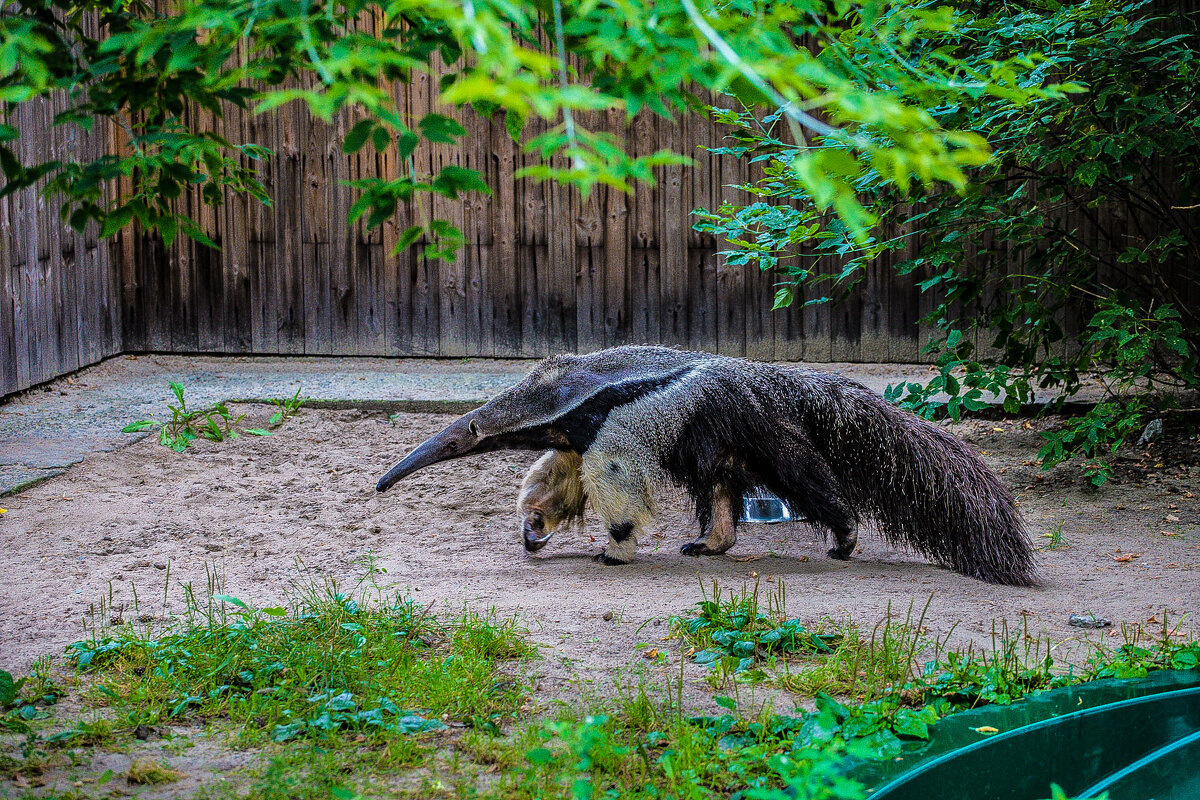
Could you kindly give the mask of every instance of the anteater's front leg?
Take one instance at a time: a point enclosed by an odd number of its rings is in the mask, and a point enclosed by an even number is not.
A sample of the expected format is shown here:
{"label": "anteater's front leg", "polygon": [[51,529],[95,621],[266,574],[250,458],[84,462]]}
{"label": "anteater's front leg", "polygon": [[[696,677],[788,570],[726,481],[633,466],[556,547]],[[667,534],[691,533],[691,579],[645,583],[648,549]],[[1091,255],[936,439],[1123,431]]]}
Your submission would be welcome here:
{"label": "anteater's front leg", "polygon": [[556,530],[561,526],[582,517],[587,499],[581,481],[581,457],[573,451],[550,451],[541,457],[531,468],[524,479],[518,501],[518,510],[523,518],[523,539],[527,552],[534,552],[544,547]]}
{"label": "anteater's front leg", "polygon": [[702,531],[701,537],[694,541],[684,544],[681,548],[681,553],[694,556],[723,554],[736,543],[736,527],[737,519],[729,493],[723,488],[719,488],[713,496],[707,534]]}
{"label": "anteater's front leg", "polygon": [[609,537],[605,550],[594,559],[607,565],[625,564],[631,561],[637,549],[637,533],[651,521],[652,513],[649,486],[641,471],[628,459],[593,448],[584,454],[582,474],[584,487],[596,512],[607,527]]}

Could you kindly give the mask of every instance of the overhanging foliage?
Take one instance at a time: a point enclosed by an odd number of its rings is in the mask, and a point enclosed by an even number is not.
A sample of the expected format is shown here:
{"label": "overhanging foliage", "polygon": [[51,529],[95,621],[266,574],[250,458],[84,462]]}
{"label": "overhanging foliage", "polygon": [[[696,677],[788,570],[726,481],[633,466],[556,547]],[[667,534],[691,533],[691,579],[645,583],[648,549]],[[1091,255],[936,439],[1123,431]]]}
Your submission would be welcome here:
{"label": "overhanging foliage", "polygon": [[[406,118],[393,87],[424,71],[437,79],[442,103],[505,115],[510,133],[518,138],[532,116],[555,124],[525,144],[541,161],[523,172],[530,179],[563,181],[586,192],[599,183],[629,190],[636,181],[653,182],[653,167],[687,159],[673,152],[633,155],[617,136],[580,127],[573,112],[605,109],[673,115],[693,105],[695,87],[732,93],[750,106],[779,107],[796,141],[819,136],[840,146],[797,150],[788,159],[797,180],[821,208],[836,211],[852,234],[862,238],[875,217],[855,196],[854,177],[869,169],[905,192],[911,187],[966,187],[966,169],[989,159],[984,136],[947,127],[928,109],[985,96],[1011,103],[1061,95],[1063,89],[1027,79],[1036,60],[1026,53],[969,68],[948,54],[913,70],[897,52],[956,23],[950,9],[887,0],[763,2],[540,0],[536,2],[421,0],[327,2],[320,0],[187,0],[161,5],[138,0],[17,0],[0,20],[0,97],[8,109],[63,91],[71,104],[53,123],[91,130],[99,120],[111,120],[123,131],[122,145],[97,160],[22,163],[11,145],[0,147],[5,194],[45,181],[45,191],[61,199],[62,218],[78,230],[95,221],[107,236],[135,221],[170,244],[179,232],[211,245],[208,233],[174,201],[190,187],[211,207],[235,191],[269,202],[255,164],[271,154],[250,142],[233,142],[196,125],[189,104],[219,115],[231,105],[264,111],[298,101],[324,121],[348,110],[359,119],[343,142],[347,153],[367,146],[394,151],[408,167],[400,177],[362,179],[351,217],[373,226],[394,215],[402,203],[430,192],[452,197],[488,189],[477,172],[451,165],[434,174],[420,174],[410,156],[422,142],[455,142],[465,131],[445,114]],[[418,219],[398,238],[401,249],[425,237],[429,256],[452,258],[463,236],[446,220]],[[857,64],[838,48],[808,48],[807,41],[868,38],[887,58]],[[0,139],[44,135],[5,125]]]}

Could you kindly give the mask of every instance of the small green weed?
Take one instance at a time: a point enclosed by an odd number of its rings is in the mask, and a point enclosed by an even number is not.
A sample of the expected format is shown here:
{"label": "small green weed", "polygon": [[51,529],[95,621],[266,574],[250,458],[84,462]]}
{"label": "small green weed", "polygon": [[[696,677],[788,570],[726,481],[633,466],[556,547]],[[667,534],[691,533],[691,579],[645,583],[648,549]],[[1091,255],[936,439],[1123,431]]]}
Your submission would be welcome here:
{"label": "small green weed", "polygon": [[945,652],[940,658],[926,664],[922,676],[909,687],[919,693],[923,702],[945,701],[950,711],[990,704],[1008,704],[1033,692],[1072,684],[1088,678],[1075,675],[1072,667],[1062,668],[1052,659],[1050,642],[1030,636],[1024,622],[1020,631],[1011,632],[1006,622],[1002,622],[992,630],[992,647],[988,649]]}
{"label": "small green weed", "polygon": [[[1182,643],[1165,625],[1160,637],[1129,627],[1126,642],[1113,651],[1098,650],[1087,667],[1078,671],[1055,664],[1041,641],[1001,624],[993,631],[993,651],[947,652],[916,670],[917,660],[928,647],[941,648],[920,634],[925,611],[912,606],[903,620],[888,615],[867,638],[850,622],[838,628],[838,638],[825,640],[832,652],[821,653],[802,648],[787,657],[803,661],[804,670],[784,672],[777,680],[795,682],[787,688],[813,691],[816,681],[866,701],[844,702],[817,689],[814,711],[779,716],[766,705],[745,716],[731,697],[714,698],[728,713],[700,718],[682,712],[682,671],[677,684],[655,692],[644,684],[605,703],[564,706],[555,719],[530,725],[507,740],[478,736],[466,748],[480,761],[497,765],[500,777],[484,796],[498,798],[713,798],[731,796],[767,800],[802,797],[826,800],[864,800],[867,788],[843,774],[845,759],[884,760],[898,756],[905,741],[928,739],[931,726],[946,714],[985,703],[1007,703],[1042,689],[1105,677],[1133,677],[1158,669],[1195,667],[1200,643]],[[779,590],[763,613],[756,592],[711,595],[699,604],[700,626],[683,617],[673,623],[676,634],[692,647],[722,646],[712,631],[764,632],[778,628],[782,613]]]}
{"label": "small green weed", "polygon": [[176,782],[183,777],[182,773],[152,759],[138,759],[131,762],[127,775],[129,783],[137,785],[158,785]]}
{"label": "small green weed", "polygon": [[1064,548],[1069,545],[1063,535],[1064,521],[1060,521],[1051,526],[1047,533],[1040,535],[1048,541],[1045,549],[1054,550]]}
{"label": "small green weed", "polygon": [[1200,642],[1180,640],[1177,625],[1172,629],[1165,616],[1160,635],[1153,635],[1140,626],[1123,625],[1122,643],[1113,650],[1100,645],[1082,668],[1054,663],[1049,641],[1033,638],[1024,628],[1014,634],[1004,622],[993,628],[991,648],[987,650],[945,653],[939,660],[926,664],[923,677],[906,688],[920,694],[923,702],[946,701],[948,711],[988,704],[1009,704],[1033,692],[1105,678],[1138,678],[1164,669],[1190,669],[1200,666]]}
{"label": "small green weed", "polygon": [[[1190,668],[1200,665],[1200,643],[1181,641],[1177,629],[1164,622],[1159,636],[1153,636],[1140,626],[1123,626],[1123,643],[1112,651],[1100,645],[1082,669],[1054,663],[1050,641],[1031,636],[1026,626],[1013,632],[1004,620],[993,627],[991,649],[947,650],[942,642],[929,640],[923,633],[928,603],[918,612],[911,604],[902,620],[892,614],[891,606],[867,638],[853,622],[822,622],[811,632],[784,613],[786,591],[781,582],[766,598],[765,612],[758,585],[722,595],[716,586],[696,607],[696,616],[671,618],[672,634],[682,639],[696,662],[712,666],[709,682],[718,688],[733,683],[768,682],[807,698],[823,693],[866,703],[892,695],[904,703],[944,701],[946,712],[986,704],[1007,704],[1036,691],[1107,677],[1143,677],[1153,670]],[[933,660],[920,661],[931,650]]]}
{"label": "small green weed", "polygon": [[8,671],[0,670],[0,732],[17,733],[26,733],[30,731],[29,722],[49,715],[45,708],[56,704],[64,694],[63,690],[51,677],[48,659],[40,659],[34,666],[30,675],[15,679]]}
{"label": "small green weed", "polygon": [[[840,624],[824,623],[815,631],[808,630],[799,620],[786,617],[786,586],[780,580],[771,592],[760,596],[760,585],[737,592],[730,589],[724,597],[714,582],[711,595],[697,604],[695,617],[673,617],[670,622],[672,634],[684,640],[694,661],[712,667],[708,682],[719,688],[733,681],[740,683],[773,682],[783,688],[809,696],[824,692],[867,699],[881,695],[915,673],[916,658],[930,645],[919,635],[927,606],[915,620],[911,606],[904,621],[894,619],[889,606],[887,615],[866,640],[851,621]],[[760,606],[765,597],[766,610]]]}
{"label": "small green weed", "polygon": [[[747,718],[731,713],[713,717],[684,716],[678,696],[668,685],[665,696],[643,685],[636,692],[611,702],[607,708],[564,709],[558,719],[532,727],[511,746],[521,757],[516,766],[506,769],[488,796],[502,798],[662,797],[703,798],[734,796],[777,799],[792,797],[856,800],[866,797],[862,785],[841,775],[839,764],[847,754],[886,757],[894,752],[892,726],[923,732],[927,714],[906,708],[888,715],[862,713],[821,694],[817,712],[796,717],[778,716],[766,708]],[[734,710],[732,701],[722,697],[718,701]]]}
{"label": "small green weed", "polygon": [[[712,669],[733,658],[726,675],[735,686],[757,670],[776,685],[813,697],[816,710],[777,714],[769,703],[750,708],[732,697],[717,696],[718,715],[692,716],[685,712],[684,659],[666,682],[622,681],[613,697],[557,704],[526,721],[527,684],[507,663],[535,653],[513,621],[467,610],[441,617],[370,582],[379,570],[368,560],[367,591],[346,594],[333,585],[307,588],[285,607],[259,609],[222,593],[220,580],[212,578],[203,601],[187,590],[187,610],[172,628],[155,636],[123,624],[72,646],[69,651],[91,688],[96,715],[40,740],[22,759],[0,760],[0,774],[35,775],[90,746],[124,746],[139,725],[164,727],[189,718],[235,734],[242,746],[261,748],[264,754],[232,784],[202,788],[198,798],[339,798],[370,796],[521,798],[705,798],[865,800],[865,786],[843,775],[846,759],[881,760],[896,757],[906,740],[927,739],[932,725],[947,713],[987,703],[1008,703],[1043,689],[1105,677],[1136,677],[1158,669],[1186,669],[1200,665],[1200,643],[1180,641],[1177,623],[1154,633],[1129,625],[1118,647],[1097,650],[1088,663],[1075,669],[1055,664],[1046,643],[999,623],[990,650],[947,651],[922,633],[925,610],[912,604],[904,617],[888,615],[867,634],[851,622],[810,631],[787,626],[782,586],[763,596],[755,589],[706,594],[694,617],[673,619],[671,628],[685,647],[722,650]],[[33,678],[21,684],[27,697],[41,691]],[[748,640],[754,650],[728,652]],[[934,658],[916,669],[929,648]]]}
{"label": "small green weed", "polygon": [[851,619],[832,627],[836,632],[835,643],[831,652],[784,663],[784,672],[776,678],[777,685],[794,693],[811,697],[823,693],[866,701],[882,696],[902,686],[918,672],[920,667],[918,660],[933,644],[922,635],[924,617],[928,608],[928,601],[915,619],[912,604],[902,620],[894,616],[889,605],[884,619],[874,626],[868,638]]}
{"label": "small green weed", "polygon": [[304,398],[299,395],[301,390],[299,387],[292,398],[283,398],[273,399],[272,402],[278,410],[270,417],[268,425],[272,428],[278,427],[292,417],[298,414],[303,405],[307,402],[308,398]]}
{"label": "small green weed", "polygon": [[711,596],[701,587],[704,598],[697,606],[696,616],[691,618],[675,616],[669,620],[670,631],[689,645],[691,656],[696,663],[711,665],[713,682],[722,686],[730,676],[747,683],[765,679],[765,672],[755,667],[766,661],[772,666],[777,656],[801,653],[832,653],[839,635],[809,632],[797,619],[787,619],[784,613],[786,590],[781,580],[776,589],[765,595],[767,607],[765,612],[760,609],[759,582],[749,591],[745,586],[739,594],[730,589],[726,598],[714,580]]}
{"label": "small green weed", "polygon": [[[135,433],[157,428],[159,443],[181,453],[194,441],[199,438],[220,442],[239,437],[238,423],[244,418],[244,414],[235,416],[224,402],[219,402],[208,408],[200,410],[192,410],[187,407],[184,385],[172,381],[169,385],[177,404],[168,403],[171,419],[164,422],[153,420],[138,420],[122,428],[123,433]],[[299,397],[299,389],[294,397],[271,401],[280,409],[270,418],[269,426],[273,429],[298,412],[306,399]],[[271,436],[273,431],[258,428],[242,428],[239,432],[257,436]]]}
{"label": "small green weed", "polygon": [[1164,611],[1159,635],[1151,635],[1140,625],[1123,624],[1121,629],[1122,643],[1112,651],[1101,646],[1088,662],[1083,680],[1092,680],[1104,678],[1143,678],[1151,672],[1168,669],[1192,669],[1200,667],[1200,641],[1191,641],[1181,636],[1180,629],[1185,617],[1172,624]]}

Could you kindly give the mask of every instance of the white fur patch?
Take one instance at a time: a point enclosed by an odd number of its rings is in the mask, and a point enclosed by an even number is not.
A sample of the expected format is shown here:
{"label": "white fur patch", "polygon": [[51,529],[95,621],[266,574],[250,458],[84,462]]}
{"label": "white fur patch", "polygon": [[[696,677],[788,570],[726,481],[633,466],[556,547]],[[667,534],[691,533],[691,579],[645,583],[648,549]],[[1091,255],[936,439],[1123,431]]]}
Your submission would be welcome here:
{"label": "white fur patch", "polygon": [[636,554],[637,550],[637,543],[636,536],[631,534],[628,538],[623,541],[617,542],[610,537],[605,550],[605,554],[610,558],[625,562],[631,561]]}

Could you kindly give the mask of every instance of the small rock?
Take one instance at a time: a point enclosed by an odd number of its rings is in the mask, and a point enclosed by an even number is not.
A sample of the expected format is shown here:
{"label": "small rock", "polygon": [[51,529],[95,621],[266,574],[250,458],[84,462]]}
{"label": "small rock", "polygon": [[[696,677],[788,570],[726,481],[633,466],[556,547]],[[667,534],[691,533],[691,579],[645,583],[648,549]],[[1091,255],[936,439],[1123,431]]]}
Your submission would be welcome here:
{"label": "small rock", "polygon": [[1090,629],[1099,629],[1109,627],[1113,624],[1111,620],[1092,614],[1070,614],[1068,621],[1069,625],[1079,628]]}
{"label": "small rock", "polygon": [[153,566],[155,569],[162,570],[166,569],[167,565],[165,562],[153,562]]}
{"label": "small rock", "polygon": [[1165,521],[1169,523],[1176,523],[1180,521],[1180,519],[1177,515],[1171,514],[1167,514],[1165,517]]}
{"label": "small rock", "polygon": [[603,621],[611,621],[614,617],[613,612],[611,611],[607,611],[602,615]]}
{"label": "small rock", "polygon": [[140,724],[135,727],[134,734],[135,738],[143,741],[148,740],[156,735],[157,731],[152,727],[144,724]]}
{"label": "small rock", "polygon": [[1137,442],[1137,446],[1143,446],[1161,437],[1163,433],[1163,420],[1157,417],[1146,425]]}

